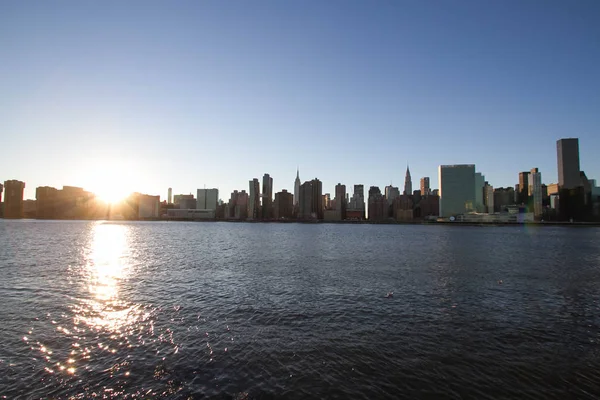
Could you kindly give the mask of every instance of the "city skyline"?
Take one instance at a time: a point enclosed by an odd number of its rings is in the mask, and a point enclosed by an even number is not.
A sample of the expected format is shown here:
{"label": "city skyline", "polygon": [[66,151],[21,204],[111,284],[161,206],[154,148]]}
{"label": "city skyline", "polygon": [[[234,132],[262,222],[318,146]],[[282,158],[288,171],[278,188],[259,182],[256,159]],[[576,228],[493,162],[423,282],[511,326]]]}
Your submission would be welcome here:
{"label": "city skyline", "polygon": [[135,1],[119,5],[64,2],[59,5],[40,2],[34,5],[11,2],[0,4],[0,50],[4,57],[0,69],[0,86],[4,93],[0,116],[3,154],[0,160],[2,179],[26,179],[25,199],[35,198],[35,187],[77,185],[111,198],[124,195],[125,189],[166,196],[165,188],[172,187],[175,193],[194,193],[199,187],[218,187],[223,194],[241,188],[248,178],[268,173],[275,177],[273,193],[292,188],[297,165],[305,177],[318,176],[326,189],[339,182],[384,186],[391,181],[401,188],[407,162],[414,177],[435,176],[439,164],[474,163],[495,186],[513,186],[514,171],[528,171],[535,166],[542,171],[545,182],[557,182],[553,142],[562,137],[577,137],[586,145],[581,148],[581,168],[591,176],[600,176],[600,160],[594,155],[599,146],[600,83],[594,70],[600,57],[597,41],[600,29],[594,18],[600,10],[597,1],[530,3],[514,1],[483,5],[470,1],[384,4],[311,2],[301,4],[266,2],[259,6],[241,3],[184,2],[174,5]]}

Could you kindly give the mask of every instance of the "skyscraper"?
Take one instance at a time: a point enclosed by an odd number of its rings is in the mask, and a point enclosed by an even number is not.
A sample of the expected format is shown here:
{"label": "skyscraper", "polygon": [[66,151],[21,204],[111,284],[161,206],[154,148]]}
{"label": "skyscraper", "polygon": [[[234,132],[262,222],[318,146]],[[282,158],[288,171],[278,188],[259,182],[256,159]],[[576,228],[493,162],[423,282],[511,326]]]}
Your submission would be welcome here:
{"label": "skyscraper", "polygon": [[530,195],[529,190],[529,171],[519,172],[519,179],[517,199],[517,204],[528,204],[528,200]]}
{"label": "skyscraper", "polygon": [[56,218],[56,214],[55,209],[57,201],[58,195],[58,190],[53,187],[37,187],[36,190],[37,218],[40,219],[51,219]]}
{"label": "skyscraper", "polygon": [[272,210],[273,192],[272,194],[273,186],[273,180],[268,173],[265,173],[263,177],[262,205],[262,215],[263,219],[268,219],[272,218]]}
{"label": "skyscraper", "polygon": [[394,200],[396,197],[400,196],[399,189],[399,188],[398,188],[391,185],[385,187],[385,197],[389,207],[390,206],[392,205]]}
{"label": "skyscraper", "polygon": [[168,188],[168,195],[167,204],[171,204],[172,202],[172,188]]}
{"label": "skyscraper", "polygon": [[301,184],[299,192],[299,209],[298,218],[304,220],[319,219],[323,219],[323,207],[322,186],[322,182],[316,178]]}
{"label": "skyscraper", "polygon": [[249,181],[249,190],[248,213],[248,219],[257,219],[261,217],[260,208],[260,184],[258,179],[254,178],[253,180]]}
{"label": "skyscraper", "polygon": [[203,210],[217,210],[218,198],[218,189],[214,188],[210,189],[197,189],[197,202],[196,209]]}
{"label": "skyscraper", "polygon": [[2,183],[0,183],[0,203],[2,203],[2,199],[3,187],[4,187]]}
{"label": "skyscraper", "polygon": [[542,195],[542,191],[541,174],[537,168],[533,168],[529,175],[529,188],[528,192],[532,199],[533,205],[533,212],[535,217],[541,217],[543,212]]}
{"label": "skyscraper", "polygon": [[479,172],[475,172],[475,188],[474,186],[475,193],[475,202],[474,207],[475,211],[480,212],[484,212],[485,207],[484,204],[484,195],[485,177]]}
{"label": "skyscraper", "polygon": [[557,158],[559,187],[562,189],[573,189],[580,186],[580,171],[579,148],[578,138],[566,138],[557,140]]}
{"label": "skyscraper", "polygon": [[293,216],[293,194],[289,193],[285,189],[275,194],[274,207],[274,215],[275,219],[291,219]]}
{"label": "skyscraper", "polygon": [[301,182],[299,176],[299,167],[297,170],[297,174],[294,185],[294,196],[293,203],[294,201],[294,206],[297,207],[299,203],[299,198],[300,188]]}
{"label": "skyscraper", "polygon": [[420,185],[421,195],[423,196],[427,196],[431,194],[430,191],[430,178],[428,177],[422,177],[420,181]]}
{"label": "skyscraper", "polygon": [[469,165],[440,165],[438,170],[439,180],[440,212],[440,217],[449,217],[464,213],[472,209],[475,202],[475,165],[471,164]]}
{"label": "skyscraper", "polygon": [[23,199],[25,184],[24,182],[16,180],[9,180],[4,182],[5,197],[4,202],[4,218],[23,218]]}
{"label": "skyscraper", "polygon": [[344,220],[346,217],[346,211],[347,207],[346,202],[346,186],[338,183],[335,188],[335,207],[337,216],[340,220]]}
{"label": "skyscraper", "polygon": [[407,168],[405,178],[404,194],[407,195],[411,195],[413,194],[412,189],[412,182],[410,172],[408,165],[407,164]]}
{"label": "skyscraper", "polygon": [[362,220],[365,218],[365,210],[364,187],[361,183],[357,185],[354,185],[354,191],[352,197],[348,203],[347,214],[347,218]]}
{"label": "skyscraper", "polygon": [[386,201],[380,190],[378,186],[371,186],[369,190],[368,205],[368,219],[371,221],[381,221],[387,218],[388,215],[386,211],[388,209]]}
{"label": "skyscraper", "polygon": [[493,213],[494,211],[494,188],[487,182],[485,182],[484,191],[484,196],[485,212],[489,213]]}

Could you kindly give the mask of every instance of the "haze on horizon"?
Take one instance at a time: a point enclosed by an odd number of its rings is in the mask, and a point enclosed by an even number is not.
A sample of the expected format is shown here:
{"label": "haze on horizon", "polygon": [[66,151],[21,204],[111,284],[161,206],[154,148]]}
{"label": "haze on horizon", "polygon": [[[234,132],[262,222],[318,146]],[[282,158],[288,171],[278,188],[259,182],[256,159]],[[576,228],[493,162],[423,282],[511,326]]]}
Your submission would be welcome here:
{"label": "haze on horizon", "polygon": [[25,198],[34,198],[36,186],[81,186],[89,190],[138,191],[166,198],[168,186],[175,193],[194,193],[198,187],[216,187],[225,201],[233,189],[248,190],[248,181],[267,172],[274,178],[274,193],[284,188],[292,191],[298,165],[302,181],[317,177],[323,181],[323,192],[333,193],[336,182],[344,183],[351,194],[353,184],[402,186],[407,162],[416,188],[420,177],[431,176],[432,189],[436,187],[438,164],[474,163],[494,187],[515,185],[518,173],[538,166],[544,183],[557,182],[556,140],[563,137],[579,137],[581,166],[590,179],[600,179],[600,80],[598,72],[600,57],[600,1],[400,1],[396,2],[312,1],[301,2],[179,1],[76,2],[10,1],[0,2],[0,129],[1,135],[0,178],[26,181]]}

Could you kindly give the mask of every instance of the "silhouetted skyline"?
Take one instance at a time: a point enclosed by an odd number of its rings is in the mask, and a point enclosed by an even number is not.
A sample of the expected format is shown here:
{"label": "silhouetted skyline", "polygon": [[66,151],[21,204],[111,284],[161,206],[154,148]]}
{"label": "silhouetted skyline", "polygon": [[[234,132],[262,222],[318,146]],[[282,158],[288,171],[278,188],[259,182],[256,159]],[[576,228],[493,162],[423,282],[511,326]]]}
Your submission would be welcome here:
{"label": "silhouetted skyline", "polygon": [[582,168],[591,177],[600,176],[600,161],[595,154],[600,147],[600,82],[597,77],[600,2],[592,1],[422,2],[369,3],[348,1],[316,2],[179,2],[175,4],[143,1],[120,3],[86,3],[67,1],[59,3],[35,2],[0,2],[0,68],[2,153],[0,167],[4,179],[26,179],[25,198],[34,198],[36,186],[78,185],[99,193],[106,185],[165,196],[168,186],[176,193],[192,193],[205,185],[229,194],[251,178],[269,172],[274,178],[273,194],[285,188],[293,192],[297,165],[305,177],[318,176],[326,189],[336,184],[401,185],[408,162],[413,177],[435,176],[439,164],[474,163],[496,187],[514,185],[516,172],[540,167],[545,182],[557,182],[555,143],[561,137],[580,137]]}

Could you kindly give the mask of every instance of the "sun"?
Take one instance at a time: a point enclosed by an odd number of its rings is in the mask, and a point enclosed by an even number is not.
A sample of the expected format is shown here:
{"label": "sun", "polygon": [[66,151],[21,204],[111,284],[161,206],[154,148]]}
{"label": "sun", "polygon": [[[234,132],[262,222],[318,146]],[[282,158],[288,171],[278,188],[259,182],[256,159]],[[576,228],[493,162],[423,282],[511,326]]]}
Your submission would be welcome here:
{"label": "sun", "polygon": [[123,200],[134,191],[133,185],[134,181],[131,176],[131,167],[122,162],[112,160],[108,160],[103,162],[98,161],[88,168],[86,174],[86,181],[90,183],[86,186],[90,191],[96,195],[99,200],[109,204],[114,204]]}

